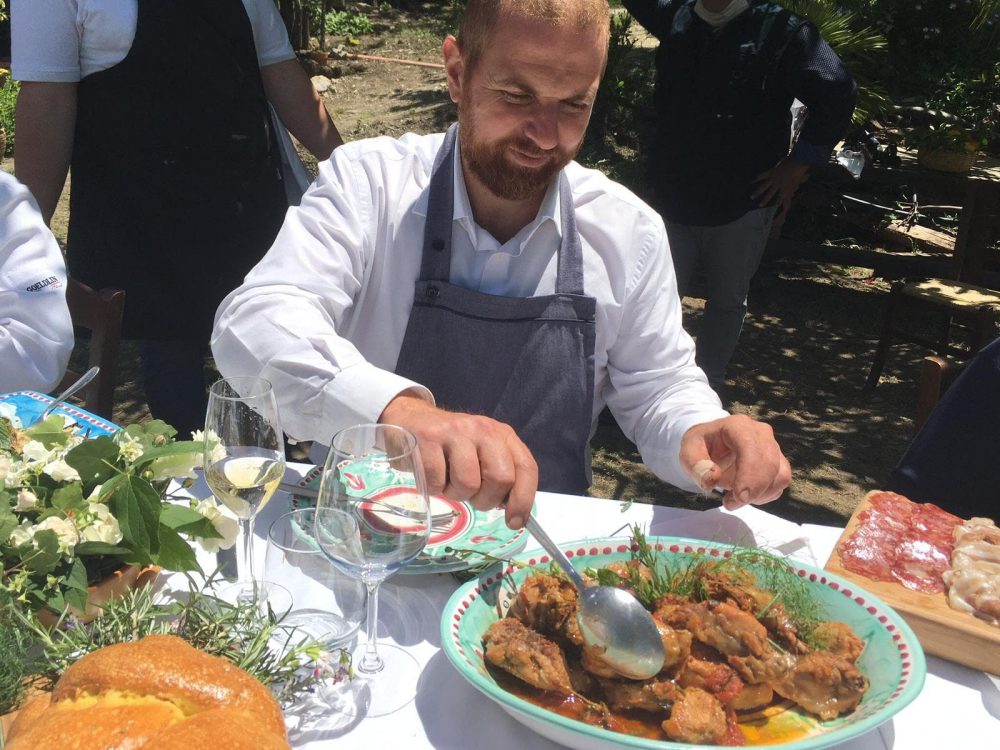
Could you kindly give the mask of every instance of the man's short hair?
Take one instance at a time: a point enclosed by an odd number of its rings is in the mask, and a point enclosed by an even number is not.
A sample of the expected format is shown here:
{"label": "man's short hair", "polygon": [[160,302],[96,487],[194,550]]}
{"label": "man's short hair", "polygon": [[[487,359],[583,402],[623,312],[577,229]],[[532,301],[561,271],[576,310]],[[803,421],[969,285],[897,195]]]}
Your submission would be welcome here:
{"label": "man's short hair", "polygon": [[[476,67],[496,27],[506,18],[516,17],[537,20],[555,27],[571,27],[582,31],[601,30],[608,38],[610,26],[610,12],[607,0],[468,0],[459,31],[458,40],[465,68],[464,75],[469,75]],[[607,55],[607,47],[605,47],[605,64]]]}

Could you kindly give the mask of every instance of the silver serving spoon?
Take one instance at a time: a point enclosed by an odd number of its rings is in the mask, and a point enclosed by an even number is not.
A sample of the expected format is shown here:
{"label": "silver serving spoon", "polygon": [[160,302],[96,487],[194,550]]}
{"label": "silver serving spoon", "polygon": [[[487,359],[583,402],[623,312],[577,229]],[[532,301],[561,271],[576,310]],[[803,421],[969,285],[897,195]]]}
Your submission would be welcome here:
{"label": "silver serving spoon", "polygon": [[52,402],[41,414],[37,421],[42,421],[56,408],[67,399],[83,388],[93,380],[98,375],[100,368],[97,366],[93,366],[55,398]]}
{"label": "silver serving spoon", "polygon": [[605,650],[600,658],[622,676],[638,680],[651,678],[660,672],[664,663],[664,648],[660,635],[651,615],[631,593],[611,586],[587,585],[563,553],[529,513],[525,526],[559,565],[579,591],[577,619],[585,642],[590,646]]}

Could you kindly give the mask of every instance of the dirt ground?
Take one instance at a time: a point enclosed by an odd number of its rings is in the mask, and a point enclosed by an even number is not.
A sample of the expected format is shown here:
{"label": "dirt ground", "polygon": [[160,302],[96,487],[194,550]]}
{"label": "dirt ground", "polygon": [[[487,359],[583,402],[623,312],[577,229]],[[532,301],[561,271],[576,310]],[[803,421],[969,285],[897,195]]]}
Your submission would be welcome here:
{"label": "dirt ground", "polygon": [[[783,499],[768,508],[795,521],[842,524],[867,490],[878,488],[902,453],[913,431],[917,366],[925,351],[904,345],[894,348],[882,385],[873,393],[862,390],[878,337],[888,283],[871,278],[871,268],[768,256],[753,283],[743,335],[731,367],[727,396],[733,410],[770,422],[793,466],[793,483]],[[372,60],[338,60],[334,54],[325,70],[332,80],[324,99],[346,141],[373,136],[440,131],[456,117],[448,96],[442,69]],[[718,502],[710,498],[687,496],[663,483],[641,467],[635,448],[619,431],[610,415],[605,414],[594,440],[594,495],[703,508]],[[386,9],[381,14],[377,34],[361,37],[357,46],[333,37],[327,42],[356,54],[438,63],[444,29]],[[842,242],[853,230],[839,231],[822,194],[813,189],[811,200],[800,201],[798,222],[794,213],[785,232],[806,232],[814,242],[830,239]],[[138,381],[134,347],[127,343],[121,365],[116,419],[127,423],[148,415]],[[689,330],[696,333],[703,301],[693,298],[684,300]],[[66,195],[54,226],[58,235],[64,235]],[[818,238],[817,231],[837,235]]]}

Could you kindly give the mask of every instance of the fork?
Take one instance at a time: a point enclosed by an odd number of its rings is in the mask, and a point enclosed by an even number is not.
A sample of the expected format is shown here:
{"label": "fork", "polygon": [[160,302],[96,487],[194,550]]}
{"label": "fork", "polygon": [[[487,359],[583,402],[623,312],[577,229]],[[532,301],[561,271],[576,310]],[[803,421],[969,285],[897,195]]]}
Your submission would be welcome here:
{"label": "fork", "polygon": [[[382,502],[376,499],[366,499],[365,502],[374,506],[382,506],[377,510],[383,510],[405,518],[416,519],[423,518],[423,514],[408,511],[405,509]],[[318,498],[318,490],[310,487],[305,487],[295,484],[283,482],[279,484],[279,489],[291,494],[314,499]],[[459,512],[455,510],[451,510],[431,514],[431,526],[438,526],[459,516]]]}

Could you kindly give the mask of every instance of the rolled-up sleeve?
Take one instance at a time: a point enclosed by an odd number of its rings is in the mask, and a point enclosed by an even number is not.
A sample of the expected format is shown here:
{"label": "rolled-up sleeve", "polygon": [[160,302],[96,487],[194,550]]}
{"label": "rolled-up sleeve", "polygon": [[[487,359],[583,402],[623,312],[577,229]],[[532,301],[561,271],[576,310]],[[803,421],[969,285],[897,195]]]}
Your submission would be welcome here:
{"label": "rolled-up sleeve", "polygon": [[65,297],[67,280],[64,260],[54,237],[42,220],[41,214],[30,192],[12,176],[0,172],[0,390],[34,389],[47,392],[55,387],[63,376],[74,343],[73,328]]}

